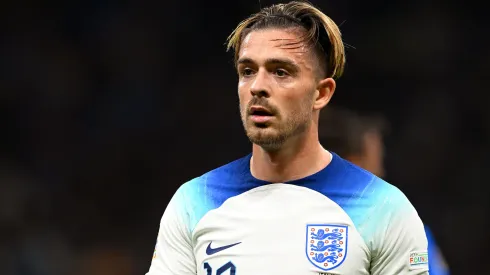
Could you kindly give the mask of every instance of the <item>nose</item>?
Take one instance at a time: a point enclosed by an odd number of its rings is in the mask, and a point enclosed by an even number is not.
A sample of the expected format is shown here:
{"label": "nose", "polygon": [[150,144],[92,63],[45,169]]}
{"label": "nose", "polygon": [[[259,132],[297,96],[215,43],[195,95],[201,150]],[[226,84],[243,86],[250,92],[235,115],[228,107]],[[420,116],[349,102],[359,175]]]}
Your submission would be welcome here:
{"label": "nose", "polygon": [[251,86],[250,87],[250,91],[252,95],[252,96],[261,97],[266,97],[266,98],[270,96],[270,86],[268,78],[267,72],[264,72],[264,70],[259,70],[256,75]]}

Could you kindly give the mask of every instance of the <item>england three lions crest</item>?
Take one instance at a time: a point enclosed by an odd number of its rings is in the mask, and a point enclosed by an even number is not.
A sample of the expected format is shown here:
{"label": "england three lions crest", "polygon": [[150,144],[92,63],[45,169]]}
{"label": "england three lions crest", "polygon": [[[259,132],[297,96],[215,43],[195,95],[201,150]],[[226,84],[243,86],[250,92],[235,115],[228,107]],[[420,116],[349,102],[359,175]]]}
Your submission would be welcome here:
{"label": "england three lions crest", "polygon": [[340,266],[343,262],[347,254],[348,230],[347,226],[327,224],[308,224],[306,230],[306,255],[309,261],[315,266],[323,270],[330,270]]}

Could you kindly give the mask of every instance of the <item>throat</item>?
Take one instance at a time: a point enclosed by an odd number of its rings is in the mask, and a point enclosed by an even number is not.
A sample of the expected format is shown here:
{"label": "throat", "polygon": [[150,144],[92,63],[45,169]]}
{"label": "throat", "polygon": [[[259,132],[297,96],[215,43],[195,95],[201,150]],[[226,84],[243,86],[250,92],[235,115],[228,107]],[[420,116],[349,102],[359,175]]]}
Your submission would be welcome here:
{"label": "throat", "polygon": [[332,157],[331,153],[327,151],[318,143],[317,147],[312,152],[296,154],[291,155],[286,152],[267,152],[263,150],[254,150],[253,155],[250,161],[250,169],[253,176],[258,179],[274,183],[282,183],[300,179],[314,174],[325,168],[331,161]]}

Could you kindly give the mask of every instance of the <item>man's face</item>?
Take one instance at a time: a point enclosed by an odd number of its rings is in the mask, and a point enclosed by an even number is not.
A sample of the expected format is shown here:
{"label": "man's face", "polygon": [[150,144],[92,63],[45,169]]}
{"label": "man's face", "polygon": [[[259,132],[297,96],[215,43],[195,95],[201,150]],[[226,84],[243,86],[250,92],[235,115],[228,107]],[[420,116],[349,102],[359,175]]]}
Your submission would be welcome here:
{"label": "man's face", "polygon": [[248,137],[254,143],[268,150],[277,150],[290,138],[304,133],[311,123],[318,90],[318,62],[312,49],[299,39],[301,34],[296,30],[267,29],[249,32],[244,38],[238,55],[237,68],[239,77],[238,90],[239,94],[241,118]]}

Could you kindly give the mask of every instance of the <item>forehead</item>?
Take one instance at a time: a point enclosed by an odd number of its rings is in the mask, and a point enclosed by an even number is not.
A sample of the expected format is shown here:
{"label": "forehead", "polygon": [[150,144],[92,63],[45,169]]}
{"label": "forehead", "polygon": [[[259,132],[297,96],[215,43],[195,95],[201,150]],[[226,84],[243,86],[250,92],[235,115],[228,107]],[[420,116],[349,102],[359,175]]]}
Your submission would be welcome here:
{"label": "forehead", "polygon": [[242,42],[238,56],[238,59],[248,58],[258,63],[260,63],[271,58],[287,58],[292,60],[298,64],[311,68],[317,64],[311,48],[306,42],[302,41],[300,31],[293,29],[267,29],[265,30],[256,30],[252,31],[245,36]]}

